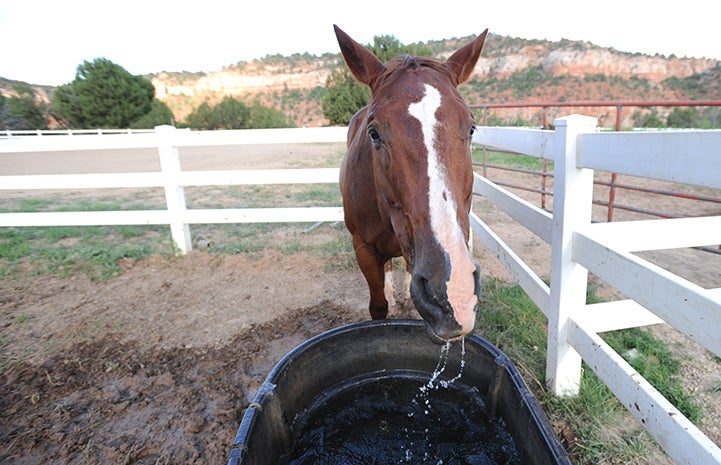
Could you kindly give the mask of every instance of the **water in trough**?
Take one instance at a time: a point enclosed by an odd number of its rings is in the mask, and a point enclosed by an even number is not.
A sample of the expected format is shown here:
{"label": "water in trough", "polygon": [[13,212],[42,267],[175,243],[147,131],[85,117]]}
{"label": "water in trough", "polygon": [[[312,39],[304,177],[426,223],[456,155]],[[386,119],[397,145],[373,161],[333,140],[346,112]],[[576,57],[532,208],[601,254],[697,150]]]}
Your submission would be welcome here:
{"label": "water in trough", "polygon": [[441,376],[446,367],[450,348],[448,344],[442,347],[439,364],[429,380],[428,374],[414,371],[396,371],[381,373],[356,379],[316,400],[295,428],[299,433],[292,455],[286,463],[290,465],[323,464],[356,464],[361,465],[411,463],[416,464],[466,464],[471,465],[520,464],[520,459],[515,444],[502,419],[488,419],[483,399],[476,388],[469,387],[460,381],[464,364],[463,358],[457,375],[449,379]]}

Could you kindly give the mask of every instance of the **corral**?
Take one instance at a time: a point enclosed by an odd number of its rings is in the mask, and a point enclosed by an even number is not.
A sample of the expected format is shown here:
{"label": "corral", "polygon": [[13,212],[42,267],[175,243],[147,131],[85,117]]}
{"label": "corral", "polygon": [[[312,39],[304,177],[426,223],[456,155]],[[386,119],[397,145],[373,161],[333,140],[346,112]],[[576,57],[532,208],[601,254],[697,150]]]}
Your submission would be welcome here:
{"label": "corral", "polygon": [[[222,462],[243,408],[272,363],[294,345],[313,334],[342,323],[366,319],[365,292],[360,274],[352,269],[328,266],[328,259],[304,252],[285,256],[275,251],[235,255],[210,254],[200,251],[181,258],[167,257],[123,261],[124,272],[112,279],[95,283],[82,277],[66,279],[22,273],[2,283],[4,350],[8,356],[3,387],[3,423],[16,428],[4,433],[2,457],[13,457],[17,463],[32,463],[49,456],[61,461],[94,463],[113,460],[127,463]],[[481,200],[474,208],[485,221],[500,232],[518,253],[541,275],[548,270],[550,250]],[[707,287],[718,287],[718,259],[692,249],[680,252],[694,256],[689,262],[659,253],[657,260],[686,268],[675,272]],[[283,161],[308,166],[322,152],[336,161],[343,149],[337,144],[312,145],[310,152],[297,148],[279,148]],[[492,256],[478,243],[475,248],[484,267],[483,276],[509,279]],[[699,349],[695,356],[701,367],[713,367],[715,360]],[[343,232],[326,226],[313,232],[314,240]],[[711,370],[698,383],[717,382],[718,370]],[[254,162],[259,169],[269,162],[261,157]],[[708,434],[718,443],[718,434],[711,425]],[[329,260],[347,259],[341,252]],[[245,157],[242,168],[254,167]],[[7,199],[27,194],[14,192]]]}

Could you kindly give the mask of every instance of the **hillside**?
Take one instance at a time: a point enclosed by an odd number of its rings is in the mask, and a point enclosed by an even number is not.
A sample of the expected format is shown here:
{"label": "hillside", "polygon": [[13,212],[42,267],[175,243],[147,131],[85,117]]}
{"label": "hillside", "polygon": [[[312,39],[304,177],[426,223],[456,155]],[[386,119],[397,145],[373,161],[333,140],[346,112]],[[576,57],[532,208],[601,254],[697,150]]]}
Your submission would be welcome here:
{"label": "hillside", "polygon": [[[471,80],[460,90],[471,104],[513,102],[570,101],[721,99],[721,61],[701,58],[682,58],[622,52],[585,42],[565,40],[558,41],[532,40],[489,34],[484,50]],[[332,69],[343,65],[340,53],[319,55],[301,54],[286,56],[275,55],[248,62],[239,62],[213,73],[181,72],[163,72],[147,76],[155,86],[156,96],[170,107],[177,121],[184,121],[187,115],[203,101],[216,102],[229,95],[241,99],[249,105],[256,101],[280,109],[299,127],[314,127],[328,124],[321,107],[327,77]],[[615,119],[615,108],[551,108],[548,112],[549,120],[573,112],[600,117],[600,125],[611,126]],[[536,109],[506,109],[493,111],[489,116],[502,120],[521,120],[540,125],[540,111]],[[426,43],[437,57],[445,58],[473,38],[466,37]],[[33,86],[39,98],[47,102],[54,89],[48,86]],[[0,77],[0,94],[11,94],[13,82]],[[624,126],[632,125],[631,116],[637,109],[624,111]],[[666,117],[670,108],[657,108],[659,116]]]}
{"label": "hillside", "polygon": [[[470,103],[595,100],[646,100],[721,99],[721,61],[708,59],[654,56],[621,52],[584,42],[564,40],[556,42],[521,39],[490,34],[483,53],[472,78],[461,90]],[[327,54],[320,57],[297,54],[289,57],[273,56],[249,62],[242,62],[213,73],[161,73],[150,77],[156,88],[157,96],[169,105],[180,121],[203,100],[217,101],[227,94],[250,103],[255,99],[283,110],[300,126],[321,126],[327,124],[322,112],[320,101],[323,95],[326,78],[332,68],[342,65],[340,54]],[[473,38],[468,37],[428,43],[436,56],[443,58]],[[610,125],[615,117],[615,108],[577,108],[572,111],[600,117],[602,125]],[[498,110],[495,115],[500,118],[540,118],[538,110],[509,110]],[[549,118],[568,113],[569,109],[549,109]],[[657,109],[662,115],[670,109]],[[623,115],[628,119],[632,112]]]}

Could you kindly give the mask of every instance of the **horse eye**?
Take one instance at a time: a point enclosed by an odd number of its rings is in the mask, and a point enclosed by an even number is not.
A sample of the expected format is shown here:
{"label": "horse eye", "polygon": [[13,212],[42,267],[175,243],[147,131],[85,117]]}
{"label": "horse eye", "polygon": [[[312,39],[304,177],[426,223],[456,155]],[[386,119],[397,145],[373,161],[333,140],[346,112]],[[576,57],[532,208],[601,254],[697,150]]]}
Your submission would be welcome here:
{"label": "horse eye", "polygon": [[474,125],[472,125],[469,132],[469,137],[472,138],[475,132],[476,128],[476,126]]}
{"label": "horse eye", "polygon": [[379,149],[381,145],[381,139],[380,135],[376,129],[372,127],[368,129],[368,133],[371,139],[371,141],[376,149]]}

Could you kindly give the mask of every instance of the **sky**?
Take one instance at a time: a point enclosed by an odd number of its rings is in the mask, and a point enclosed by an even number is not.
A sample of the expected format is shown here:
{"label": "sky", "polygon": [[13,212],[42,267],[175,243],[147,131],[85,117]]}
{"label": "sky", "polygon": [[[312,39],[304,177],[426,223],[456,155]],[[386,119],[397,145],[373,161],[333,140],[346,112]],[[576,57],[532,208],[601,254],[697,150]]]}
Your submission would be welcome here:
{"label": "sky", "polygon": [[287,55],[307,52],[316,55],[339,52],[332,27],[335,23],[360,43],[371,43],[374,36],[393,35],[403,44],[479,34],[487,27],[491,33],[528,39],[581,40],[627,52],[721,59],[721,43],[718,39],[718,14],[709,10],[709,0],[686,0],[679,2],[636,0],[606,0],[599,2],[572,0],[483,0],[465,1],[443,0],[384,1],[332,0],[125,0],[118,2],[83,0],[0,0],[0,77],[37,84],[56,86],[73,81],[77,65],[103,56],[136,75],[168,71],[217,71],[228,65],[276,54]]}

